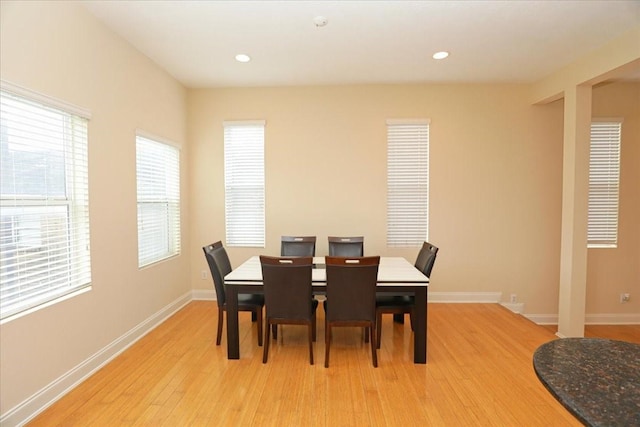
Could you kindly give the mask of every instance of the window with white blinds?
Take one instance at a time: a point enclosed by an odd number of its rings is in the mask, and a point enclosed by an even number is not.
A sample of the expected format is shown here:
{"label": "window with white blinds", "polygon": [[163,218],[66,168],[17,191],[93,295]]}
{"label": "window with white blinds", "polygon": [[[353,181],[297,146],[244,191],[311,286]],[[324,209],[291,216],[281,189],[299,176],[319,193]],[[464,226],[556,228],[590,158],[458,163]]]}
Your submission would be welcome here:
{"label": "window with white blinds", "polygon": [[265,182],[264,173],[264,137],[265,121],[224,121],[224,149],[226,244],[230,246],[249,247],[265,247]]}
{"label": "window with white blinds", "polygon": [[617,242],[619,195],[620,165],[621,131],[622,120],[618,119],[597,119],[591,125],[588,214],[588,247],[617,247]]}
{"label": "window with white blinds", "polygon": [[387,246],[392,247],[420,247],[423,242],[428,240],[429,212],[429,120],[387,120]]}
{"label": "window with white blinds", "polygon": [[142,267],[179,254],[181,244],[180,233],[180,156],[179,149],[173,146],[139,134],[136,137],[137,204],[138,232],[138,266]]}
{"label": "window with white blinds", "polygon": [[15,92],[3,85],[0,94],[0,279],[0,315],[2,319],[67,296],[72,293],[91,287],[89,236],[87,142],[88,114],[82,116],[59,107],[66,104],[22,89]]}

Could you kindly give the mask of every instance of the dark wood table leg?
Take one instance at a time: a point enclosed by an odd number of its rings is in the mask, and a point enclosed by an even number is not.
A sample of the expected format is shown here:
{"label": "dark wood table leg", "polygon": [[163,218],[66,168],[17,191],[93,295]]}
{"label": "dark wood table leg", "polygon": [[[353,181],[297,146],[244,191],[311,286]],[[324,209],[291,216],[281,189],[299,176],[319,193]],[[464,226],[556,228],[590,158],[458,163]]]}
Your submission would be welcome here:
{"label": "dark wood table leg", "polygon": [[226,310],[227,322],[226,326],[227,330],[227,339],[228,359],[240,359],[239,350],[238,301],[238,292],[235,286],[225,286],[226,302]]}
{"label": "dark wood table leg", "polygon": [[415,293],[415,298],[414,325],[415,329],[414,334],[414,363],[427,364],[427,287],[419,287]]}

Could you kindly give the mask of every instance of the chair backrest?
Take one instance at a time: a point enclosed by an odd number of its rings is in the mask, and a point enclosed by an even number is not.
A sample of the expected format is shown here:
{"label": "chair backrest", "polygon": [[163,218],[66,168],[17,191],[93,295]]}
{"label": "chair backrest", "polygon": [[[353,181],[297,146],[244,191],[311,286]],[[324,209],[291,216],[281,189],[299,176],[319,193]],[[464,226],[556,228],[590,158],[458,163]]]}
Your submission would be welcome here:
{"label": "chair backrest", "polygon": [[375,321],[376,290],[378,269],[380,260],[380,256],[362,257],[332,257],[325,257],[327,285],[326,283],[327,310],[326,317],[327,321]]}
{"label": "chair backrest", "polygon": [[433,268],[438,250],[439,248],[425,241],[418,255],[415,263],[415,267],[422,272],[425,276],[430,277],[431,272]]}
{"label": "chair backrest", "polygon": [[233,270],[232,268],[226,251],[221,241],[203,247],[203,249],[214,283],[218,305],[221,306],[225,304],[226,300],[224,288],[224,277]]}
{"label": "chair backrest", "polygon": [[266,311],[267,317],[285,319],[303,319],[310,320],[312,316],[312,257],[280,257],[260,256],[263,280]]}
{"label": "chair backrest", "polygon": [[360,257],[364,256],[363,246],[364,236],[352,237],[344,237],[328,236],[328,242],[329,256],[344,257]]}
{"label": "chair backrest", "polygon": [[309,256],[313,257],[315,254],[316,236],[281,236],[281,256],[303,256],[305,257]]}

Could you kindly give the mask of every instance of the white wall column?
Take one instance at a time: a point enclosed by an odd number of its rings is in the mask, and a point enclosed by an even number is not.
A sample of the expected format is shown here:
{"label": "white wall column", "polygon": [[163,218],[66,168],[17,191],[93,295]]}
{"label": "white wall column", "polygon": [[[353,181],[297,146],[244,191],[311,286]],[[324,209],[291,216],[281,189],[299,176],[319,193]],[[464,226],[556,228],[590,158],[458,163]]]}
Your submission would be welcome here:
{"label": "white wall column", "polygon": [[560,275],[558,335],[562,337],[584,337],[587,266],[587,234],[590,134],[592,89],[590,85],[582,85],[568,88],[565,92],[564,103],[563,185]]}

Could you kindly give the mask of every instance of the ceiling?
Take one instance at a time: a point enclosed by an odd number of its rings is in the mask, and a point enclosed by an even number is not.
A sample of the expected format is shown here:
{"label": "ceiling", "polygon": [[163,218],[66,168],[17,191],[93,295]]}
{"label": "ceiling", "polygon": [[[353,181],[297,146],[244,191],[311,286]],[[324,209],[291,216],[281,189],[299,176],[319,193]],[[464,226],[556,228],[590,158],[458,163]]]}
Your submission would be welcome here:
{"label": "ceiling", "polygon": [[[84,6],[99,19],[187,87],[268,86],[296,85],[494,82],[530,83],[540,80],[640,24],[640,0],[448,1],[235,1],[129,1],[83,1]],[[239,53],[249,54],[252,59],[249,63],[239,63],[233,58]],[[451,52],[449,58],[438,61],[431,54],[442,50]],[[317,27],[313,19],[322,15],[329,21],[325,27]]]}

